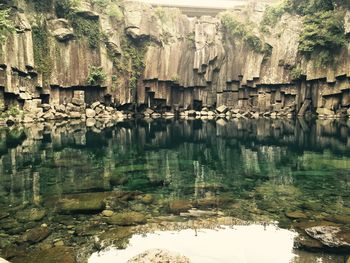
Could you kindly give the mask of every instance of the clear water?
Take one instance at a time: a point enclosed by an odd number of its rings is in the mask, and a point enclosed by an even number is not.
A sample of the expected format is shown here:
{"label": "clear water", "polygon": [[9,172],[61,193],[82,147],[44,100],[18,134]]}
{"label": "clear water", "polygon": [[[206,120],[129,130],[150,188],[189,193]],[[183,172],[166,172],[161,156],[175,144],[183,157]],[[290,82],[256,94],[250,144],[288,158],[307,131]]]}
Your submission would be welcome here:
{"label": "clear water", "polygon": [[[237,218],[246,222],[264,224],[274,222],[282,229],[292,229],[303,235],[303,226],[310,224],[336,223],[347,230],[350,226],[350,123],[346,121],[317,121],[308,123],[303,120],[273,120],[269,119],[251,120],[242,119],[228,122],[223,120],[206,122],[201,121],[163,120],[151,121],[133,120],[110,124],[101,123],[92,129],[78,123],[69,123],[38,125],[27,127],[0,128],[0,239],[0,256],[9,258],[14,262],[41,262],[28,255],[37,254],[38,249],[49,251],[58,242],[63,242],[64,247],[72,247],[78,262],[85,262],[98,250],[114,247],[126,249],[134,233],[140,230],[137,226],[124,227],[108,224],[107,219],[100,214],[101,208],[94,200],[103,200],[103,206],[118,213],[136,212],[146,216],[148,224],[163,225],[179,222],[186,224],[190,220],[209,220],[221,217]],[[50,236],[38,242],[19,242],[25,232],[46,223],[50,230]],[[335,256],[321,250],[312,260],[318,257],[324,258],[324,262],[345,262],[347,255]],[[299,262],[310,262],[308,253],[299,252]],[[152,226],[142,230],[144,234],[162,229]],[[43,216],[31,217],[32,210],[44,212]],[[303,215],[292,218],[287,214],[296,212]],[[70,204],[62,209],[62,205],[66,200]],[[153,200],[145,201],[142,197],[149,197]],[[203,213],[198,216],[198,210]]]}

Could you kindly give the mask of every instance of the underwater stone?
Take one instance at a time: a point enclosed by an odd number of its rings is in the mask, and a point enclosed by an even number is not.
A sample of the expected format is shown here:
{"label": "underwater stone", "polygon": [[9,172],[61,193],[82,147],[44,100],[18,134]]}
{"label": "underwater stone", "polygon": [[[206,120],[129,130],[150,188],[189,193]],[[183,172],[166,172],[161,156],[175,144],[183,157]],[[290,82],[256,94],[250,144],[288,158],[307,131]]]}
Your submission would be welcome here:
{"label": "underwater stone", "polygon": [[141,263],[158,262],[162,262],[181,263],[190,263],[190,260],[186,257],[177,253],[171,252],[166,250],[156,249],[152,249],[144,252],[138,255],[127,261],[127,263]]}
{"label": "underwater stone", "polygon": [[39,227],[29,230],[22,235],[20,239],[20,241],[24,242],[35,243],[42,241],[44,239],[50,235],[50,230],[46,227]]}
{"label": "underwater stone", "polygon": [[121,213],[115,214],[107,220],[108,223],[113,225],[128,226],[134,225],[145,224],[147,221],[145,215],[142,214],[137,212],[124,212],[126,213]]}

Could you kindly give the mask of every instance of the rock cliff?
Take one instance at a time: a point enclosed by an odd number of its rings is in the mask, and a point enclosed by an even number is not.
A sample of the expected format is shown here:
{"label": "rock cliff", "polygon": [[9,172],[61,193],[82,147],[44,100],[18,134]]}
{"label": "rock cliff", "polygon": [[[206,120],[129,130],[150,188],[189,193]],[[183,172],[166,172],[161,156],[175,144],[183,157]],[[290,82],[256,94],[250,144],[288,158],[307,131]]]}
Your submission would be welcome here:
{"label": "rock cliff", "polygon": [[[350,66],[350,45],[334,52],[335,63],[327,67],[318,66],[313,59],[306,59],[298,53],[299,37],[302,27],[302,18],[296,15],[284,14],[268,33],[261,33],[258,29],[263,16],[263,9],[259,6],[250,6],[228,11],[231,16],[245,24],[251,25],[251,34],[261,40],[268,52],[255,51],[242,37],[230,35],[222,22],[222,16],[193,18],[183,15],[178,9],[156,8],[137,2],[111,2],[103,7],[96,1],[81,1],[75,6],[63,6],[70,1],[47,0],[41,3],[36,0],[8,0],[1,8],[10,8],[15,30],[1,47],[0,58],[0,111],[17,107],[30,114],[33,120],[38,113],[42,116],[48,111],[51,119],[55,119],[60,105],[64,105],[67,109],[59,114],[59,118],[70,118],[70,112],[78,112],[73,116],[85,118],[86,107],[97,101],[109,106],[132,110],[135,105],[142,109],[149,107],[180,110],[208,108],[214,108],[225,105],[231,108],[259,112],[278,112],[285,110],[303,115],[307,110],[316,111],[321,115],[343,115],[350,105],[350,88],[349,84]],[[344,23],[346,33],[350,32],[350,12],[346,12]],[[77,94],[83,98],[83,103],[73,103]],[[41,104],[49,104],[51,109],[43,108]],[[299,76],[295,77],[292,72],[297,69]]]}

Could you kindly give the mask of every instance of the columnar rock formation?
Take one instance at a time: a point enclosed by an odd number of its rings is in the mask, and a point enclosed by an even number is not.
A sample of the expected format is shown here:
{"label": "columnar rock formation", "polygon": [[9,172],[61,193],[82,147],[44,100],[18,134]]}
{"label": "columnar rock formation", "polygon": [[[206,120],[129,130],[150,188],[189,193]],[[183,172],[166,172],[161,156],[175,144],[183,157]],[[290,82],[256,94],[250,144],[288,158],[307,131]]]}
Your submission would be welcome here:
{"label": "columnar rock formation", "polygon": [[[194,109],[199,110],[203,107],[213,108],[225,105],[233,108],[261,112],[280,112],[283,108],[303,115],[308,110],[318,110],[319,114],[330,115],[345,112],[350,105],[349,66],[350,53],[347,47],[334,53],[336,64],[326,67],[316,66],[313,60],[307,60],[298,54],[298,41],[302,26],[302,18],[285,13],[269,34],[262,34],[258,29],[264,11],[257,5],[230,11],[239,21],[253,23],[256,28],[253,33],[265,42],[271,52],[265,53],[254,51],[242,38],[230,35],[225,29],[219,17],[189,18],[176,9],[156,8],[138,2],[124,2],[118,7],[122,12],[122,17],[114,17],[107,9],[83,0],[67,18],[58,18],[56,1],[50,0],[46,12],[36,10],[34,1],[11,0],[7,6],[11,6],[16,32],[9,36],[0,53],[0,111],[16,105],[28,112],[36,114],[41,104],[48,104],[57,111],[59,106],[74,102],[74,91],[84,91],[84,104],[90,105],[97,101],[109,106],[132,110],[132,106],[180,109]],[[73,19],[83,21],[90,31],[98,31],[94,38],[77,26]],[[346,12],[345,21],[346,34],[350,32],[349,16],[350,12]],[[293,80],[291,71],[297,68],[300,72],[300,78]],[[99,71],[100,75],[91,79],[92,70]],[[83,110],[81,117],[85,118]]]}

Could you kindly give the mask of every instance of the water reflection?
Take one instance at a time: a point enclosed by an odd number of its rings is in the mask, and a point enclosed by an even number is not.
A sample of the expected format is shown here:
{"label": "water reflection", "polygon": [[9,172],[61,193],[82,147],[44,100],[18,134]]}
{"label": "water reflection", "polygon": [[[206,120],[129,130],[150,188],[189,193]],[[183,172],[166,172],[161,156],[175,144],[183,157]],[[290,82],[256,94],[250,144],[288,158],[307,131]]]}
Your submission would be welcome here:
{"label": "water reflection", "polygon": [[[94,244],[93,236],[110,231],[115,223],[97,213],[105,209],[123,213],[136,212],[144,215],[146,221],[181,220],[200,216],[198,211],[203,211],[205,216],[225,215],[253,221],[278,221],[280,227],[299,230],[318,224],[336,224],[346,228],[350,228],[350,132],[350,121],[338,121],[320,120],[308,123],[302,120],[276,120],[268,119],[250,120],[243,119],[231,121],[207,121],[159,120],[155,121],[133,120],[111,124],[102,124],[92,130],[80,123],[38,124],[26,127],[0,128],[0,210],[0,255],[4,255],[5,248],[16,244],[25,231],[45,223],[51,228],[51,234],[44,242],[51,244],[58,239],[63,240],[66,245],[76,247]],[[29,245],[28,250],[36,248]],[[318,243],[319,249],[324,247]]]}
{"label": "water reflection", "polygon": [[212,230],[205,229],[193,230],[184,230],[176,232],[169,231],[157,232],[145,235],[134,235],[130,240],[130,245],[125,250],[120,250],[111,248],[103,252],[93,254],[89,260],[89,263],[110,263],[114,262],[121,263],[125,263],[136,255],[140,254],[146,250],[155,249],[157,248],[179,253],[189,258],[191,263],[233,263],[259,263],[263,262],[276,263],[290,263],[296,256],[293,252],[293,241],[296,233],[290,231],[277,228],[274,226],[251,225],[249,226],[239,226],[229,227],[225,226]]}

